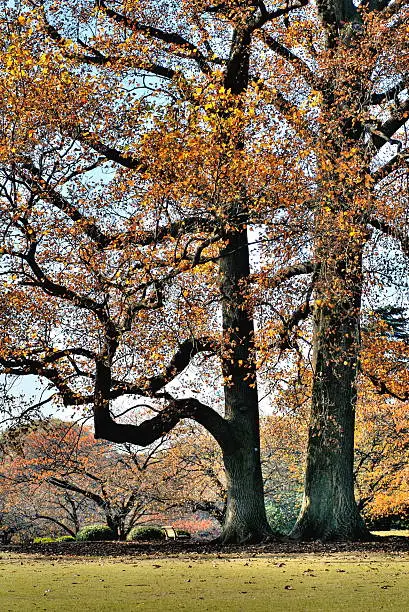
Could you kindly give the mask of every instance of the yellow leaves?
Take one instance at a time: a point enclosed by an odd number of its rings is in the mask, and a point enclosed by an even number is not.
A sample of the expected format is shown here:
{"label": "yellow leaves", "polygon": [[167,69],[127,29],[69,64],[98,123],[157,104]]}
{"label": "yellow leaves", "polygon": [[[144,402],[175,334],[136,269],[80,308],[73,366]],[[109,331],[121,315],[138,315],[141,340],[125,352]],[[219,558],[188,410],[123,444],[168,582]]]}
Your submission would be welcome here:
{"label": "yellow leaves", "polygon": [[359,149],[357,147],[353,147],[346,151],[343,151],[341,154],[343,157],[348,159],[359,153]]}
{"label": "yellow leaves", "polygon": [[45,52],[41,53],[38,59],[38,65],[42,66],[48,62],[48,56]]}
{"label": "yellow leaves", "polygon": [[310,108],[314,108],[319,107],[322,105],[322,93],[318,91],[314,90],[313,90],[310,95],[308,99],[308,104]]}
{"label": "yellow leaves", "polygon": [[66,71],[63,71],[61,74],[61,79],[62,83],[67,84],[73,83],[72,82],[72,78],[70,74]]}
{"label": "yellow leaves", "polygon": [[332,171],[334,167],[333,163],[331,160],[327,159],[323,159],[321,162],[320,166],[323,171],[328,172]]}

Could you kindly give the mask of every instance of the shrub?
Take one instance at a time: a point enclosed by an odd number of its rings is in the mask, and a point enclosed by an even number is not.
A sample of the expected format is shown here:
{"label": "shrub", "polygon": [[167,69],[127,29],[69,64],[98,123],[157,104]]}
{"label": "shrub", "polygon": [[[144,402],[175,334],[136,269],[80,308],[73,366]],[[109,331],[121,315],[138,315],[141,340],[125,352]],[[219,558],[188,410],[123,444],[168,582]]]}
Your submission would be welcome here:
{"label": "shrub", "polygon": [[279,506],[270,501],[266,501],[266,513],[269,524],[274,533],[285,535],[289,533],[296,521],[298,512],[298,507]]}
{"label": "shrub", "polygon": [[68,542],[75,541],[75,539],[73,536],[69,535],[64,535],[57,538],[56,539],[57,542]]}
{"label": "shrub", "polygon": [[175,529],[177,536],[181,536],[185,538],[191,538],[191,534],[187,530],[183,529]]}
{"label": "shrub", "polygon": [[56,538],[50,537],[38,537],[34,538],[34,544],[41,544],[52,543],[57,541]]}
{"label": "shrub", "polygon": [[157,541],[165,539],[165,535],[163,531],[160,527],[156,526],[138,526],[131,529],[127,536],[127,541]]}
{"label": "shrub", "polygon": [[113,540],[117,538],[114,533],[110,528],[105,525],[91,525],[82,528],[77,534],[76,539],[78,541],[96,541]]}

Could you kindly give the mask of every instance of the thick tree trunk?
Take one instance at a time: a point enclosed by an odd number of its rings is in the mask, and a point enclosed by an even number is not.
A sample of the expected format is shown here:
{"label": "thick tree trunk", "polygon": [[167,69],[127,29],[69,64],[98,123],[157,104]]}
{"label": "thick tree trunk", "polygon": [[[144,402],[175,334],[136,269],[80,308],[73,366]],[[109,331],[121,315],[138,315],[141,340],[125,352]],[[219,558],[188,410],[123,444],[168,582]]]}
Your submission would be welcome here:
{"label": "thick tree trunk", "polygon": [[[304,496],[300,516],[291,534],[292,538],[307,540],[315,539],[326,540],[368,540],[371,536],[359,514],[354,495],[353,465],[354,455],[354,435],[356,396],[356,382],[359,352],[359,322],[362,286],[361,264],[362,260],[362,244],[351,239],[348,244],[343,243],[343,254],[327,256],[327,260],[322,263],[316,293],[314,328],[314,339],[312,404],[309,434]],[[337,242],[333,239],[333,253],[337,251]],[[329,249],[331,234],[325,247]]]}
{"label": "thick tree trunk", "polygon": [[234,450],[224,454],[227,483],[227,504],[225,521],[223,526],[222,541],[240,543],[263,540],[272,535],[267,520],[264,503],[264,496],[260,457],[259,414],[254,344],[254,329],[252,312],[248,309],[243,294],[250,271],[248,243],[246,224],[242,221],[237,221],[238,229],[229,232],[227,245],[221,253],[220,266],[220,281],[223,300],[223,343],[222,366],[224,379],[225,417],[230,422],[236,443]]}
{"label": "thick tree trunk", "polygon": [[272,533],[267,521],[264,502],[263,483],[260,466],[259,448],[255,446],[258,442],[247,431],[242,431],[240,442],[240,448],[233,454],[224,456],[227,484],[227,506],[221,539],[222,543],[240,543],[259,542],[271,538]]}

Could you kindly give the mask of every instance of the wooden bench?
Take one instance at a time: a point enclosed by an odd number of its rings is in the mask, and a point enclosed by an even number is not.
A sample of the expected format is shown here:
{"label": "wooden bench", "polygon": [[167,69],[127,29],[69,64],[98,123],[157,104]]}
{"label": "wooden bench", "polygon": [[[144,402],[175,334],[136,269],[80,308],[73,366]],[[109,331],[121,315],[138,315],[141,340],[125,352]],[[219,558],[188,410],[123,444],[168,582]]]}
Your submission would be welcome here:
{"label": "wooden bench", "polygon": [[177,536],[176,530],[171,526],[163,526],[160,528],[164,531],[166,540],[171,539],[176,540]]}
{"label": "wooden bench", "polygon": [[178,533],[177,529],[176,529],[172,526],[163,526],[160,528],[164,531],[166,540],[171,539],[175,540],[178,539],[189,539],[191,535]]}

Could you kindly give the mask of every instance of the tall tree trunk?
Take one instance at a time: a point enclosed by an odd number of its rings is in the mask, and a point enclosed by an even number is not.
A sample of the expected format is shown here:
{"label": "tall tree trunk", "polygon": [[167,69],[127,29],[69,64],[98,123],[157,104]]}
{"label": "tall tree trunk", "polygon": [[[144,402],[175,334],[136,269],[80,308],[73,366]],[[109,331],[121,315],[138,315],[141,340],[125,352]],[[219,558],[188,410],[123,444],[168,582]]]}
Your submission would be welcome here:
{"label": "tall tree trunk", "polygon": [[[245,193],[238,193],[237,201],[227,204],[224,211],[229,228],[225,233],[225,246],[220,253],[220,289],[222,297],[223,334],[222,369],[224,379],[225,417],[229,423],[236,443],[232,452],[222,448],[227,482],[227,502],[221,540],[226,543],[231,542],[239,543],[260,541],[272,535],[265,512],[263,483],[260,458],[259,412],[255,356],[253,312],[249,308],[244,295],[250,272],[249,252],[247,228],[247,211]],[[250,26],[234,30],[229,59],[224,80],[224,88],[235,96],[240,96],[248,87],[251,31]],[[237,151],[244,149],[244,132],[234,145]],[[231,138],[230,127],[227,121],[223,138],[228,142]]]}
{"label": "tall tree trunk", "polygon": [[107,525],[112,531],[115,535],[115,539],[119,541],[120,537],[119,523],[116,517],[111,516],[111,515],[106,513],[106,521]]}
{"label": "tall tree trunk", "polygon": [[267,520],[264,503],[263,483],[260,460],[259,413],[254,344],[254,328],[252,312],[248,311],[243,293],[250,271],[248,241],[246,224],[241,220],[234,231],[229,232],[227,246],[221,251],[220,268],[220,282],[223,301],[223,345],[222,366],[224,379],[225,415],[231,426],[237,443],[235,450],[224,454],[227,484],[227,504],[225,521],[223,526],[222,541],[240,543],[252,541],[260,541],[272,535]]}
{"label": "tall tree trunk", "polygon": [[355,412],[357,394],[356,386],[359,352],[359,324],[362,288],[362,256],[363,242],[339,234],[335,228],[336,235],[327,229],[328,233],[320,250],[323,257],[316,292],[314,327],[312,404],[310,422],[304,495],[300,516],[291,534],[296,539],[347,540],[370,540],[370,534],[361,518],[355,501],[353,473]]}
{"label": "tall tree trunk", "polygon": [[[271,538],[272,533],[266,517],[264,501],[263,483],[261,475],[259,451],[255,445],[257,441],[253,435],[248,436],[243,429],[239,448],[234,454],[224,455],[224,462],[227,484],[227,505],[221,540],[224,543],[240,543],[259,542]],[[253,419],[244,419],[251,428]]]}
{"label": "tall tree trunk", "polygon": [[[328,173],[321,167],[321,189],[326,201],[316,218],[315,251],[321,267],[315,293],[313,356],[313,386],[303,503],[298,520],[290,536],[297,539],[343,540],[369,540],[371,536],[360,515],[355,501],[353,476],[355,413],[357,394],[356,388],[360,343],[359,327],[362,292],[362,255],[367,236],[364,225],[359,218],[359,210],[354,211],[354,188],[346,185],[333,169]],[[334,128],[332,137],[326,140],[327,155],[335,161],[345,151],[356,145],[362,134],[362,127],[359,121],[351,121],[349,113],[345,113],[346,102],[337,106],[337,75],[330,72],[326,86],[323,91],[324,107],[328,117],[338,120],[338,125]],[[326,48],[335,52],[341,39],[346,40],[347,32],[353,32],[351,24],[360,18],[352,0],[317,1],[318,13],[327,32]],[[356,106],[362,90],[353,82],[338,84],[347,87],[350,97],[349,111]]]}

